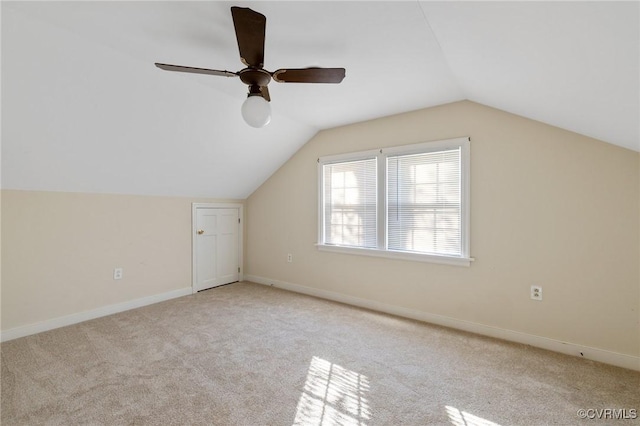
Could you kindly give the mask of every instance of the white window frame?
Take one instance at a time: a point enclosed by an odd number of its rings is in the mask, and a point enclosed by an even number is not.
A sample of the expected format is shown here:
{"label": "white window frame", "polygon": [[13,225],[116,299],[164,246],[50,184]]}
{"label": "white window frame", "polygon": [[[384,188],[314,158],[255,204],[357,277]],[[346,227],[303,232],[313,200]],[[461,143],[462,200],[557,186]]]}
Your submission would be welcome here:
{"label": "white window frame", "polygon": [[[380,257],[405,260],[445,264],[461,266],[469,266],[474,259],[470,255],[470,137],[465,137],[442,140],[343,154],[319,157],[318,162],[318,223],[317,246],[318,250],[340,253]],[[424,153],[460,147],[461,154],[461,256],[438,255],[386,250],[387,228],[387,190],[386,186],[387,162],[387,157],[392,156]],[[377,210],[377,249],[350,247],[324,244],[324,204],[323,181],[323,166],[328,164],[368,159],[377,158],[378,173]]]}

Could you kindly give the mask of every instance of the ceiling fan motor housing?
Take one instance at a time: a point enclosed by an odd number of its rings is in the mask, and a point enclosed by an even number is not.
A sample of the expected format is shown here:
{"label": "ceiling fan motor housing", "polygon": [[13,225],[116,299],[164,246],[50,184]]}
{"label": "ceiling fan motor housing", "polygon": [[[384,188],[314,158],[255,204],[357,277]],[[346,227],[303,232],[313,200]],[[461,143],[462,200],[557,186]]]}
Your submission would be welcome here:
{"label": "ceiling fan motor housing", "polygon": [[250,68],[246,68],[238,72],[238,74],[242,82],[250,86],[254,85],[261,86],[267,86],[271,79],[269,72],[263,69]]}

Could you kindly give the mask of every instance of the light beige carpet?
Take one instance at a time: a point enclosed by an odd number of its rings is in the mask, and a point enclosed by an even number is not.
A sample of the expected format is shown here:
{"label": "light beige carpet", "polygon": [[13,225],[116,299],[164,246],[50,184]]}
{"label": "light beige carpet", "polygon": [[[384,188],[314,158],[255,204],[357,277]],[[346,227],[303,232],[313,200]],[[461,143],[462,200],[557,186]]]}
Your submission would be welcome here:
{"label": "light beige carpet", "polygon": [[364,310],[250,283],[237,283],[162,303],[3,343],[1,347],[1,425],[328,425],[452,425],[638,424],[638,420],[580,419],[577,410],[616,410],[613,415],[630,417],[640,406],[640,373],[528,347]]}

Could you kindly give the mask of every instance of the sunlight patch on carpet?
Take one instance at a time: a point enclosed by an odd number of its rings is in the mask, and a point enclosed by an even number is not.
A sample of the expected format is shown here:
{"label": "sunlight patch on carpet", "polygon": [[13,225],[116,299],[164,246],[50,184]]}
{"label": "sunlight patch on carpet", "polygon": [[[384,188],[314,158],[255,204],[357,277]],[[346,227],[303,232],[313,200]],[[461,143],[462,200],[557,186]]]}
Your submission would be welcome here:
{"label": "sunlight patch on carpet", "polygon": [[342,425],[360,425],[365,426],[371,416],[371,412],[366,396],[369,390],[369,381],[366,376],[314,356],[311,361],[303,391],[297,406],[296,416],[293,425],[315,425],[319,426]]}
{"label": "sunlight patch on carpet", "polygon": [[458,426],[500,426],[499,424],[490,421],[458,409],[454,407],[450,406],[445,406],[449,419],[453,425]]}

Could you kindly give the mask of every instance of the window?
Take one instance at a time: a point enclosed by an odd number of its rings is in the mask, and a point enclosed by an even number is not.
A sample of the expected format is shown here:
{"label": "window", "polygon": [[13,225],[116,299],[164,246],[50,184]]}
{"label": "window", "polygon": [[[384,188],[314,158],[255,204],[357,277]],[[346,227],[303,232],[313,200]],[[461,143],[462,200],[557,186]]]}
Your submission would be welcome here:
{"label": "window", "polygon": [[323,241],[327,244],[356,247],[377,248],[376,222],[377,174],[376,158],[368,159],[325,164],[323,168],[324,184],[324,236]]}
{"label": "window", "polygon": [[318,247],[322,250],[465,265],[469,265],[469,193],[469,137],[319,158],[319,234]]}
{"label": "window", "polygon": [[458,256],[462,256],[461,234],[460,160],[460,148],[455,149],[417,154],[387,157],[387,213],[388,250],[394,250]]}

